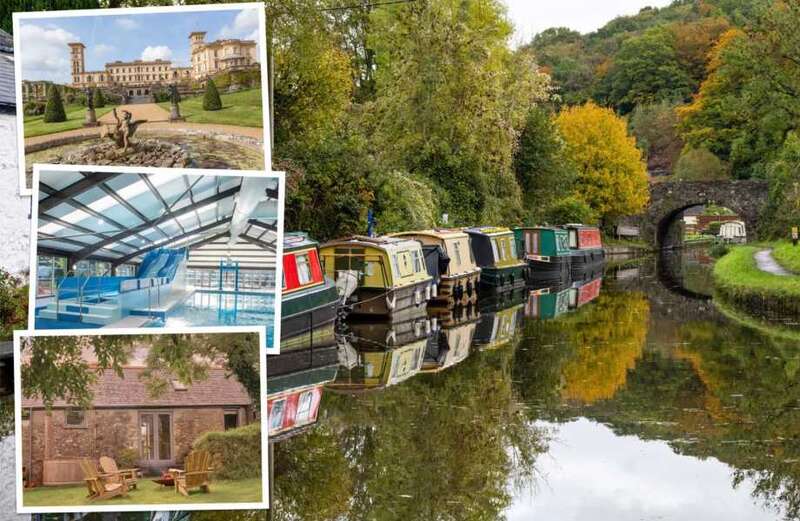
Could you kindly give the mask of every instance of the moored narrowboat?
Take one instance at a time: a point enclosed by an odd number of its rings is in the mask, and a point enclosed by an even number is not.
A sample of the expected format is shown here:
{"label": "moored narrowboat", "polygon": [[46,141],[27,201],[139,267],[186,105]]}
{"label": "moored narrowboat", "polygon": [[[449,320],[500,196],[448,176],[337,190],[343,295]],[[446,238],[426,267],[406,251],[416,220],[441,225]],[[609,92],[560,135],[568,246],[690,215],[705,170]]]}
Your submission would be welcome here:
{"label": "moored narrowboat", "polygon": [[565,280],[570,277],[571,253],[568,242],[568,231],[555,227],[537,226],[535,227],[518,227],[513,229],[518,250],[522,259],[527,263],[526,278],[529,284],[540,281]]}
{"label": "moored narrowboat", "polygon": [[319,245],[303,232],[293,232],[284,234],[283,267],[283,281],[281,302],[281,350],[305,348],[335,343],[334,330],[339,300],[338,292],[331,279],[324,275],[320,262]]}
{"label": "moored narrowboat", "polygon": [[399,238],[355,236],[329,242],[320,247],[324,274],[333,279],[345,301],[345,305],[352,314],[385,316],[414,307],[424,306],[435,291],[432,277],[428,274],[425,264],[421,244],[417,241]]}
{"label": "moored narrowboat", "polygon": [[514,234],[509,228],[485,226],[470,228],[464,230],[470,237],[471,248],[477,265],[481,268],[480,285],[481,289],[495,292],[502,291],[507,291],[525,286],[524,272],[526,264],[518,257]]}
{"label": "moored narrowboat", "polygon": [[598,227],[579,224],[567,224],[562,227],[568,232],[568,243],[571,253],[571,273],[576,274],[595,268],[598,264],[603,262],[605,257],[605,251],[602,245],[601,233]]}
{"label": "moored narrowboat", "polygon": [[566,289],[552,288],[543,288],[530,291],[525,306],[524,314],[526,318],[545,320],[556,318],[570,310],[570,303],[574,288],[567,287]]}
{"label": "moored narrowboat", "polygon": [[459,363],[468,357],[478,322],[473,321],[442,329],[428,342],[421,372],[435,373],[440,372]]}
{"label": "moored narrowboat", "polygon": [[599,296],[602,284],[602,277],[599,276],[590,280],[586,280],[575,283],[573,286],[569,304],[571,309],[576,309],[585,305],[594,300]]}
{"label": "moored narrowboat", "polygon": [[[430,229],[432,230],[413,231],[397,233],[392,236],[416,240],[421,243],[425,255],[429,273],[437,278],[437,295],[432,298],[432,302],[453,306],[460,304],[464,305],[476,300],[481,268],[476,263],[470,245],[470,236],[461,229]],[[445,257],[436,254],[443,251]]]}
{"label": "moored narrowboat", "polygon": [[328,384],[327,388],[333,391],[349,393],[354,393],[378,390],[401,383],[417,374],[421,369],[428,339],[424,338],[395,348],[375,351],[372,345],[365,346],[354,338],[351,348],[355,355],[354,363],[350,366],[342,365],[334,382]]}

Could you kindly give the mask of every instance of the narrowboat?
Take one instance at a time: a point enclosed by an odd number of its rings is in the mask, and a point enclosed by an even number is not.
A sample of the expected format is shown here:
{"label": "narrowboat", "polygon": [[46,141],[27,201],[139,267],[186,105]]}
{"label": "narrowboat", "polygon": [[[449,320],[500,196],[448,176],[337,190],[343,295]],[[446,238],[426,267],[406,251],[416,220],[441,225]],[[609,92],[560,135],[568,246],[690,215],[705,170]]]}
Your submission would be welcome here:
{"label": "narrowboat", "polygon": [[309,429],[316,423],[325,384],[335,381],[338,369],[337,346],[332,346],[322,349],[306,350],[307,357],[298,357],[299,351],[270,356],[267,368],[268,373],[267,384],[267,413],[270,442],[286,439]]}
{"label": "narrowboat", "polygon": [[527,262],[526,279],[529,284],[539,281],[562,280],[568,279],[570,275],[571,257],[571,251],[569,247],[568,232],[563,229],[555,227],[518,227],[514,229],[514,233],[518,250],[523,260]]}
{"label": "narrowboat", "polygon": [[530,291],[525,305],[524,314],[526,318],[546,320],[555,318],[566,313],[570,310],[570,304],[571,296],[574,290],[569,287],[565,288],[543,288]]}
{"label": "narrowboat", "polygon": [[421,370],[428,339],[423,338],[401,346],[389,349],[375,350],[373,346],[366,347],[356,339],[352,340],[353,344],[347,348],[353,352],[355,357],[352,364],[341,364],[335,381],[327,385],[328,389],[338,392],[353,393],[380,390],[400,383],[414,376]]}
{"label": "narrowboat", "polygon": [[477,326],[477,322],[473,321],[455,326],[441,329],[435,337],[427,345],[421,372],[426,373],[433,373],[440,372],[459,363],[468,357]]}
{"label": "narrowboat", "polygon": [[569,305],[571,309],[576,309],[585,305],[594,300],[599,296],[602,284],[602,277],[598,277],[587,280],[580,281],[574,284],[571,292]]}
{"label": "narrowboat", "polygon": [[481,317],[476,329],[474,337],[474,344],[482,350],[491,350],[500,348],[510,343],[514,338],[516,331],[522,324],[522,317],[525,295],[524,291],[514,291],[509,294],[511,298],[495,299],[483,303],[481,309]]}
{"label": "narrowboat", "polygon": [[350,313],[355,315],[386,316],[412,308],[425,306],[435,291],[433,279],[427,272],[421,245],[418,241],[401,238],[355,236],[329,242],[319,247],[325,274],[334,281]]}
{"label": "narrowboat", "polygon": [[304,232],[292,232],[284,234],[283,265],[283,277],[281,313],[281,350],[301,349],[307,347],[335,344],[334,330],[339,302],[338,292],[332,280],[324,275],[320,262],[319,245]]}
{"label": "narrowboat", "polygon": [[514,234],[509,228],[485,226],[465,229],[465,231],[470,237],[471,248],[477,264],[481,269],[480,282],[480,288],[485,291],[500,292],[524,287],[525,283],[524,274],[526,263],[518,258]]}
{"label": "narrowboat", "polygon": [[563,227],[568,232],[568,243],[571,253],[571,273],[573,274],[584,272],[587,270],[595,268],[598,264],[603,262],[605,257],[605,251],[602,245],[601,233],[598,227],[576,224],[568,224]]}
{"label": "narrowboat", "polygon": [[437,319],[429,316],[424,308],[420,308],[413,313],[405,314],[405,320],[390,321],[358,320],[359,319],[349,320],[345,326],[346,329],[344,333],[349,335],[353,342],[362,349],[389,349],[400,346],[422,339],[427,339],[436,333],[439,328]]}
{"label": "narrowboat", "polygon": [[477,292],[481,269],[476,263],[470,245],[470,236],[461,229],[431,229],[427,230],[403,232],[391,235],[419,241],[422,245],[425,256],[429,274],[437,278],[437,295],[432,298],[432,303],[441,304],[449,306],[464,305],[477,300]]}

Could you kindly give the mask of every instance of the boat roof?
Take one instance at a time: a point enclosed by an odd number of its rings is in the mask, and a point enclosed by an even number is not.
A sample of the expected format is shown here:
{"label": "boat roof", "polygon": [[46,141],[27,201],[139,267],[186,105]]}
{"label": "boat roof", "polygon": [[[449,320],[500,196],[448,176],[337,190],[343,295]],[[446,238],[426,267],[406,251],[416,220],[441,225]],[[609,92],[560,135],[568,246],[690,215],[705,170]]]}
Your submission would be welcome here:
{"label": "boat roof", "polygon": [[578,223],[569,223],[563,225],[563,228],[581,228],[596,229],[600,229],[596,226]]}
{"label": "boat roof", "polygon": [[468,234],[461,228],[435,228],[431,229],[399,232],[391,234],[392,237],[405,237],[417,235],[418,236],[428,236],[443,240],[448,239],[464,237],[468,237]]}
{"label": "boat roof", "polygon": [[564,229],[556,226],[544,225],[539,226],[523,226],[515,227],[515,230],[543,230],[560,231],[564,231]]}
{"label": "boat roof", "polygon": [[464,231],[468,233],[473,233],[485,235],[489,236],[493,236],[506,234],[513,233],[510,229],[506,227],[484,226],[480,226],[478,227],[466,228]]}
{"label": "boat roof", "polygon": [[301,231],[296,231],[292,232],[285,232],[283,242],[284,250],[288,250],[305,249],[309,247],[315,247],[319,244],[308,236],[307,232]]}
{"label": "boat roof", "polygon": [[412,247],[421,249],[421,244],[415,240],[396,237],[384,236],[372,237],[357,235],[347,238],[339,239],[327,242],[321,247],[342,246],[355,246],[370,247],[380,249],[387,251],[393,251],[405,247]]}

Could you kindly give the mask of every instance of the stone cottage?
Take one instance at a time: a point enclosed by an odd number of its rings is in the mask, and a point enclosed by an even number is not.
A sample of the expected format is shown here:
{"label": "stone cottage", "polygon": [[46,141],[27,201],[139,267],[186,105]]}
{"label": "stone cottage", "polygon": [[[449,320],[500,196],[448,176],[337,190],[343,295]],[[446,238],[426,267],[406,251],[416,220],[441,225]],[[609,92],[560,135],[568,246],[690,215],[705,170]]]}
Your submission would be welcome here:
{"label": "stone cottage", "polygon": [[206,432],[225,430],[245,425],[255,420],[253,403],[245,389],[233,376],[227,377],[225,370],[218,368],[209,369],[207,379],[186,385],[177,380],[171,380],[165,391],[152,398],[141,377],[144,367],[127,367],[120,378],[113,370],[102,371],[93,387],[93,403],[90,409],[75,408],[63,401],[56,402],[48,412],[40,400],[24,397],[22,403],[22,445],[23,465],[32,485],[50,485],[82,482],[84,477],[78,462],[83,458],[97,459],[102,456],[109,456],[127,464],[131,459],[136,467],[151,473],[181,464],[196,439]]}

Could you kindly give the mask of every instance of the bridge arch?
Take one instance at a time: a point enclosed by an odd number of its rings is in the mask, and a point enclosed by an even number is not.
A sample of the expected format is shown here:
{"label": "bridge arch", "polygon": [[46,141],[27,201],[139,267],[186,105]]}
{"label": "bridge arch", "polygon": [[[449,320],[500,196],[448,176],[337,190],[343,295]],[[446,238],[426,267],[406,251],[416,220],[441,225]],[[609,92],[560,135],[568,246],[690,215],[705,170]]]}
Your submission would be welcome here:
{"label": "bridge arch", "polygon": [[745,224],[749,242],[757,237],[758,220],[767,202],[768,188],[766,181],[758,180],[740,180],[736,181],[706,181],[686,182],[680,181],[655,183],[650,186],[650,202],[642,221],[641,232],[642,238],[657,248],[665,247],[670,226],[684,210],[696,206],[714,204],[728,208],[741,217]]}

